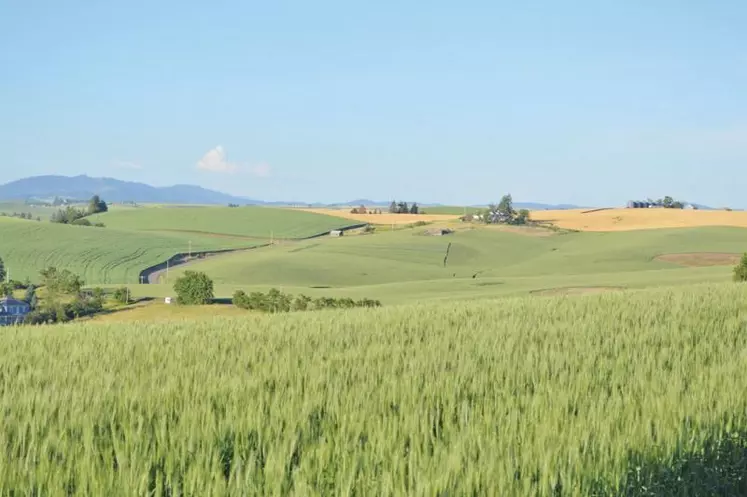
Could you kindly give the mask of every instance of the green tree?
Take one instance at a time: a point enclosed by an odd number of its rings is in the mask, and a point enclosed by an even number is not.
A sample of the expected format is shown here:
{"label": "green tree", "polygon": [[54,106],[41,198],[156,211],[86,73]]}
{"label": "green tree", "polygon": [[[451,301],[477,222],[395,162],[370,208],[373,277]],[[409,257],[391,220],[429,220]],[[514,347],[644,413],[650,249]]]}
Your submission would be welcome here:
{"label": "green tree", "polygon": [[513,221],[513,224],[520,225],[525,225],[529,221],[529,217],[530,215],[529,210],[525,209],[519,209],[518,213]]}
{"label": "green tree", "polygon": [[210,303],[214,297],[214,291],[213,282],[204,272],[185,271],[183,276],[177,279],[174,285],[174,290],[177,295],[177,303],[185,305],[202,305]]}
{"label": "green tree", "polygon": [[68,270],[59,270],[55,267],[49,267],[39,272],[42,278],[43,284],[51,294],[79,294],[84,284],[81,278]]}
{"label": "green tree", "polygon": [[0,257],[0,282],[5,281],[7,274],[4,263],[3,259]]}
{"label": "green tree", "polygon": [[512,196],[509,194],[505,194],[502,198],[500,202],[497,207],[497,211],[502,218],[502,222],[511,222],[516,214],[513,205]]}
{"label": "green tree", "polygon": [[733,273],[733,279],[738,282],[743,282],[747,281],[747,252],[742,257],[739,264],[734,268]]}
{"label": "green tree", "polygon": [[126,287],[121,287],[116,289],[113,293],[113,297],[115,301],[126,305],[130,303],[131,301],[129,289]]}
{"label": "green tree", "polygon": [[36,289],[34,285],[30,284],[27,288],[25,294],[24,301],[30,304],[31,304],[34,299],[35,299],[36,295]]}
{"label": "green tree", "polygon": [[410,214],[418,214],[419,212],[419,207],[417,203],[413,203],[410,208]]}
{"label": "green tree", "polygon": [[389,212],[390,214],[394,214],[398,213],[398,205],[396,201],[392,201],[389,207]]}
{"label": "green tree", "polygon": [[108,207],[105,201],[98,196],[99,195],[94,195],[89,202],[88,210],[88,214],[95,214],[109,211],[108,210]]}

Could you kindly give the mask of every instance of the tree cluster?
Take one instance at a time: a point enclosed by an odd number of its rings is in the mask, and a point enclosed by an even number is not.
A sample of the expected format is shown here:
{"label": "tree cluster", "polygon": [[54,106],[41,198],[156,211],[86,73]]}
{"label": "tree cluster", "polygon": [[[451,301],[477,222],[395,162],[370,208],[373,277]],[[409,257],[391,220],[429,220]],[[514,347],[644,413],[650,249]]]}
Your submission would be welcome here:
{"label": "tree cluster", "polygon": [[361,205],[361,206],[353,208],[349,211],[353,214],[382,214],[382,210],[377,208],[373,209],[368,208],[363,205]]}
{"label": "tree cluster", "polygon": [[685,207],[685,203],[681,201],[676,201],[670,196],[666,196],[662,199],[654,200],[649,198],[647,201],[650,205],[657,207],[667,208],[674,209],[682,209]]}
{"label": "tree cluster", "polygon": [[233,203],[229,203],[228,206],[230,208],[237,208],[241,206],[238,204]]}
{"label": "tree cluster", "polygon": [[478,212],[474,217],[487,224],[497,224],[524,225],[528,223],[530,212],[526,209],[521,209],[517,211],[513,207],[512,195],[508,194],[502,197],[501,201],[497,204],[490,204],[486,210]]}
{"label": "tree cluster", "polygon": [[414,203],[409,207],[407,202],[402,202],[392,201],[389,207],[389,214],[417,214],[421,213],[418,204]]}
{"label": "tree cluster", "polygon": [[104,223],[93,223],[84,217],[91,215],[109,211],[105,201],[95,194],[90,200],[87,209],[80,209],[69,205],[60,209],[51,216],[51,222],[56,223],[84,226],[104,227]]}
{"label": "tree cluster", "polygon": [[[5,213],[7,212],[1,212],[0,216],[5,217],[11,217],[29,220],[34,220],[33,215],[30,213],[22,213],[14,212],[11,214]],[[41,218],[37,216],[35,220],[37,221],[41,221]]]}
{"label": "tree cluster", "polygon": [[267,293],[253,292],[247,295],[244,291],[239,290],[234,293],[232,302],[236,306],[243,309],[274,313],[287,312],[310,311],[325,309],[346,309],[359,307],[368,308],[382,306],[379,301],[365,298],[357,301],[350,298],[342,298],[338,299],[323,297],[314,299],[305,295],[294,295],[284,293],[274,288]]}
{"label": "tree cluster", "polygon": [[174,290],[177,296],[177,303],[183,305],[203,305],[211,303],[214,298],[214,289],[213,282],[204,272],[185,271],[183,275],[176,280],[174,286]]}
{"label": "tree cluster", "polygon": [[31,306],[32,310],[25,318],[25,324],[39,324],[63,322],[98,313],[103,309],[104,291],[98,287],[88,294],[82,293],[83,282],[79,276],[65,269],[61,270],[54,267],[48,267],[40,272],[42,283],[47,291],[47,297],[41,306],[39,305],[36,295],[36,288],[32,285],[28,286],[25,299]]}

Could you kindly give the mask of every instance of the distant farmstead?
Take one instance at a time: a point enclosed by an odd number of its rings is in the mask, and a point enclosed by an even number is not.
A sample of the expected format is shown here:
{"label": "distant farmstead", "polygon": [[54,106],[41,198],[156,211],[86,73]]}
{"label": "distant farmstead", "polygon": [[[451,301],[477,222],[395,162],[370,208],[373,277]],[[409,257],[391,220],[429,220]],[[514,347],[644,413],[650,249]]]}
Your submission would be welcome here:
{"label": "distant farmstead", "polygon": [[16,300],[12,298],[7,297],[0,300],[0,326],[14,325],[23,323],[26,315],[30,313],[31,309],[29,304],[23,301]]}

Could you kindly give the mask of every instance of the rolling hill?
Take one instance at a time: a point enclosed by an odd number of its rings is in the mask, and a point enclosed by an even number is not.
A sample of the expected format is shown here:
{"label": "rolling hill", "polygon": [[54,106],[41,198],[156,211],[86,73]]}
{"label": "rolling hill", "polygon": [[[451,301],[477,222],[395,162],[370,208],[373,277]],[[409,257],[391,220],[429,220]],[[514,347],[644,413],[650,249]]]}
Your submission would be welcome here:
{"label": "rolling hill", "polygon": [[271,238],[300,239],[326,233],[331,230],[345,228],[359,223],[347,219],[297,210],[250,206],[232,208],[226,207],[173,207],[163,206],[120,209],[113,209],[96,217],[100,221],[111,228],[146,231],[176,232],[235,236],[267,239]]}
{"label": "rolling hill", "polygon": [[187,252],[191,246],[193,252],[255,246],[259,242],[238,238],[219,238],[192,234],[166,233],[148,233],[100,228],[73,226],[43,222],[19,220],[10,218],[0,218],[0,254],[13,279],[22,280],[26,278],[37,281],[40,270],[50,266],[55,266],[61,269],[68,269],[81,276],[89,284],[109,284],[136,283],[140,272],[147,267],[157,264],[178,253]]}

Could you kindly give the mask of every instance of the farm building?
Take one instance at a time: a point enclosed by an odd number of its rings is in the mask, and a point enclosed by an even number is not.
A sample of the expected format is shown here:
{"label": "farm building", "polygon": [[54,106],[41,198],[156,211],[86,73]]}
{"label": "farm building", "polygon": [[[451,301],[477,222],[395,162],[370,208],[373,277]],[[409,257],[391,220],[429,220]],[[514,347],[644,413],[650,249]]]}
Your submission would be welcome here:
{"label": "farm building", "polygon": [[29,304],[23,301],[16,300],[12,298],[7,297],[0,300],[0,326],[19,324],[21,324],[28,313],[30,313],[31,309]]}
{"label": "farm building", "polygon": [[330,231],[330,236],[335,237],[339,237],[343,236],[343,231],[341,230],[334,230]]}
{"label": "farm building", "polygon": [[655,204],[647,201],[638,201],[630,200],[627,204],[627,208],[650,208],[657,207]]}

